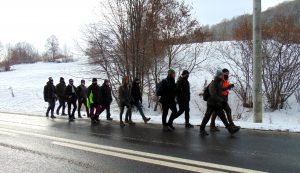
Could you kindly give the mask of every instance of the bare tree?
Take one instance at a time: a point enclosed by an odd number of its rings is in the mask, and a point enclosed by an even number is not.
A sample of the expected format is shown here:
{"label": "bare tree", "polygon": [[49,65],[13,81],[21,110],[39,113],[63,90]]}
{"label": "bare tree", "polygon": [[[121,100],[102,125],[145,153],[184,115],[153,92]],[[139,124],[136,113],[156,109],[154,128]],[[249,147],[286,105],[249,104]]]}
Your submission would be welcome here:
{"label": "bare tree", "polygon": [[54,61],[57,56],[58,56],[59,52],[59,43],[58,39],[55,35],[51,35],[47,40],[45,46],[48,56],[48,61]]}

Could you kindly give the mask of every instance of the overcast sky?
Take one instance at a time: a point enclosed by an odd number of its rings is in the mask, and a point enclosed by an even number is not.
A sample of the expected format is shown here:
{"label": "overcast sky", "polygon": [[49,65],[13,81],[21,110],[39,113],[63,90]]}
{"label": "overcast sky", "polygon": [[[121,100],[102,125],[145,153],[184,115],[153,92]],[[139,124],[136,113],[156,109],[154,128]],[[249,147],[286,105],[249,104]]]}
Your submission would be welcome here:
{"label": "overcast sky", "polygon": [[[80,32],[85,24],[91,23],[97,19],[96,15],[100,0],[0,0],[0,40],[4,46],[9,43],[14,44],[18,42],[25,41],[32,44],[42,52],[47,38],[53,34],[57,36],[60,42],[61,47],[66,43],[69,47],[73,47],[74,41],[80,39]],[[252,13],[252,6],[253,0],[186,0],[186,3],[190,4],[194,8],[192,13],[193,13],[201,24],[206,25],[216,24],[226,18],[230,19],[235,16],[248,13]],[[264,10],[286,0],[262,0],[262,9]]]}

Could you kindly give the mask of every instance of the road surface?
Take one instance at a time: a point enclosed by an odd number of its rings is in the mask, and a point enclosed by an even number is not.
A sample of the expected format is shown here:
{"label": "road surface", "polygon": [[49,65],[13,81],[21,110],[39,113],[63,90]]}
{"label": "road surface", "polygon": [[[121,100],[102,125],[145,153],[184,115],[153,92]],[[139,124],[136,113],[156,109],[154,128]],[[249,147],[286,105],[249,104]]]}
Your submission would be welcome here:
{"label": "road surface", "polygon": [[53,120],[45,117],[16,114],[0,113],[0,172],[10,173],[43,172],[49,173],[54,172],[77,172],[140,173],[160,172],[164,173],[203,172],[214,172],[218,173],[231,172],[282,172],[295,173],[300,172],[300,134],[296,133],[274,132],[247,130],[242,130],[234,136],[229,135],[225,129],[221,129],[221,132],[212,134],[206,137],[199,136],[199,127],[192,129],[186,129],[178,124],[174,132],[163,132],[160,125],[150,124],[138,124],[121,128],[117,121],[111,122],[102,119],[99,125],[91,125],[88,119],[84,118],[71,123],[63,116]]}

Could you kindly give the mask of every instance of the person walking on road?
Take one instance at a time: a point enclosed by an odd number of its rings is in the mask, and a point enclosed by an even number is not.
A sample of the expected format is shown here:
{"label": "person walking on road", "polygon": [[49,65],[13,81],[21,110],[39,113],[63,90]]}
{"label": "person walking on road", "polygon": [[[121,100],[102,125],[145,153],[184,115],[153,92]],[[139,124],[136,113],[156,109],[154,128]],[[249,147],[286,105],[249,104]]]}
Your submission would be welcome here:
{"label": "person walking on road", "polygon": [[110,107],[111,104],[113,99],[112,100],[112,95],[111,91],[110,84],[109,80],[105,79],[104,82],[100,88],[101,92],[101,96],[102,96],[101,100],[101,104],[102,108],[101,107],[100,115],[105,109],[106,111],[106,119],[110,121],[114,120],[111,118]]}
{"label": "person walking on road", "polygon": [[136,106],[142,117],[144,121],[144,123],[146,123],[152,118],[147,118],[144,114],[142,107],[142,98],[140,86],[140,80],[136,78],[136,80],[135,78],[132,84],[131,91],[132,105]]}
{"label": "person walking on road", "polygon": [[177,102],[179,106],[179,110],[176,116],[172,117],[170,117],[169,122],[169,124],[173,124],[173,121],[177,118],[182,114],[185,113],[185,127],[188,128],[193,128],[193,126],[189,121],[190,117],[189,113],[190,109],[189,105],[190,99],[190,85],[188,80],[189,76],[189,72],[186,70],[184,70],[178,80],[176,84],[176,94]]}
{"label": "person walking on road", "polygon": [[[74,115],[76,111],[77,105],[76,106],[77,99],[76,86],[75,88],[73,79],[69,79],[69,84],[66,88],[65,93],[65,95],[67,99],[68,109],[69,121],[73,121],[75,120],[75,116]],[[73,109],[71,113],[71,108],[73,104]]]}
{"label": "person walking on road", "polygon": [[169,108],[172,112],[169,120],[175,119],[175,118],[177,115],[177,111],[175,99],[176,93],[176,88],[175,79],[176,75],[174,70],[173,69],[169,69],[167,78],[162,80],[158,85],[157,88],[157,95],[161,96],[159,101],[162,105],[163,112],[162,114],[162,118],[163,130],[167,131],[174,130],[176,129],[173,126],[171,121],[170,120],[167,124],[167,119]]}
{"label": "person walking on road", "polygon": [[81,118],[82,118],[81,114],[81,110],[82,104],[85,106],[87,117],[89,117],[89,110],[87,104],[87,89],[85,85],[85,80],[81,80],[81,84],[77,87],[78,103],[78,117]]}
{"label": "person walking on road", "polygon": [[[224,75],[224,78],[221,85],[222,85],[222,91],[221,96],[224,100],[224,102],[222,104],[223,109],[226,113],[227,119],[229,123],[230,126],[235,126],[232,116],[231,109],[228,103],[229,90],[233,88],[234,86],[234,84],[230,84],[229,79],[229,70],[225,68],[222,71]],[[215,132],[221,131],[216,127],[215,122],[217,116],[215,112],[214,111],[211,118],[210,131]]]}
{"label": "person walking on road", "polygon": [[49,81],[47,83],[44,87],[44,92],[43,90],[44,98],[45,102],[48,102],[48,107],[46,113],[46,117],[49,117],[49,113],[51,110],[51,118],[57,118],[54,115],[55,103],[57,98],[55,90],[55,87],[53,83],[53,78],[51,77],[49,77]]}
{"label": "person walking on road", "polygon": [[225,116],[222,105],[225,100],[224,99],[221,95],[223,91],[222,87],[222,83],[224,76],[222,71],[220,70],[219,69],[216,73],[214,80],[210,83],[208,87],[209,95],[210,95],[207,101],[207,109],[201,124],[200,127],[200,134],[201,136],[205,136],[209,134],[205,131],[205,129],[206,125],[210,119],[213,112],[215,112],[220,118],[227,129],[231,134],[233,134],[239,131],[240,128],[234,126],[230,126]]}
{"label": "person walking on road", "polygon": [[101,109],[101,90],[98,84],[97,79],[98,78],[94,78],[92,79],[92,83],[88,88],[88,107],[90,108],[90,112],[89,114],[91,118],[91,123],[94,124],[98,123],[99,121],[99,117]]}
{"label": "person walking on road", "polygon": [[118,91],[119,95],[119,99],[120,115],[120,126],[122,127],[126,126],[125,125],[122,118],[124,111],[125,107],[127,107],[127,110],[125,118],[125,122],[131,125],[134,125],[131,118],[131,97],[129,83],[129,76],[124,76],[122,80],[122,85],[120,86]]}
{"label": "person walking on road", "polygon": [[56,93],[59,101],[59,105],[56,111],[56,114],[59,115],[59,112],[62,107],[62,114],[60,115],[64,116],[68,114],[65,114],[66,102],[65,94],[64,94],[66,86],[65,82],[63,77],[60,77],[60,83],[56,85]]}

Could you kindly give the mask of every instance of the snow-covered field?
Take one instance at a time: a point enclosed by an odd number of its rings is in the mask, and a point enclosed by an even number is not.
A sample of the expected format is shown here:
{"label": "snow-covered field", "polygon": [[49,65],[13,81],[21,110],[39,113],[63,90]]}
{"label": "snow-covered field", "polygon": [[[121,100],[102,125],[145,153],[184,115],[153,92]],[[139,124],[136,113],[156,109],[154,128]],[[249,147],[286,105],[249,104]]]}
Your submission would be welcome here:
{"label": "snow-covered field", "polygon": [[[18,65],[13,66],[13,72],[0,72],[0,93],[1,97],[0,108],[0,112],[29,113],[44,116],[47,105],[43,99],[43,88],[50,76],[54,78],[54,83],[57,84],[60,76],[64,77],[67,83],[69,78],[73,78],[76,86],[79,85],[80,81],[82,78],[86,79],[87,85],[91,85],[91,77],[104,78],[101,76],[94,76],[88,72],[90,69],[95,68],[87,65],[85,57],[70,63],[42,63]],[[291,107],[286,109],[273,112],[263,112],[263,123],[259,124],[253,123],[253,113],[248,109],[243,109],[241,103],[233,93],[230,95],[230,103],[236,124],[242,126],[243,128],[269,130],[278,130],[296,132],[300,132],[300,104],[296,102],[295,96],[292,96],[288,102]],[[191,123],[197,125],[201,123],[206,107],[206,102],[203,101],[202,97],[198,96],[199,92],[203,89],[203,85],[206,80],[210,81],[213,77],[210,73],[203,69],[201,71],[191,74],[190,79],[192,93],[191,108]],[[151,117],[150,123],[161,123],[161,111],[155,112],[154,113],[153,108],[145,108],[145,115]],[[115,101],[112,103],[112,117],[118,121],[119,110]],[[134,111],[133,116],[133,120],[139,122],[143,122],[137,111]],[[175,123],[180,124],[184,123],[184,115],[175,120]],[[204,66],[213,65],[210,60],[202,65]],[[217,121],[218,126],[222,126],[221,122]],[[147,105],[145,97],[144,108]],[[102,80],[98,82],[102,85]],[[101,118],[106,117],[103,114]]]}

